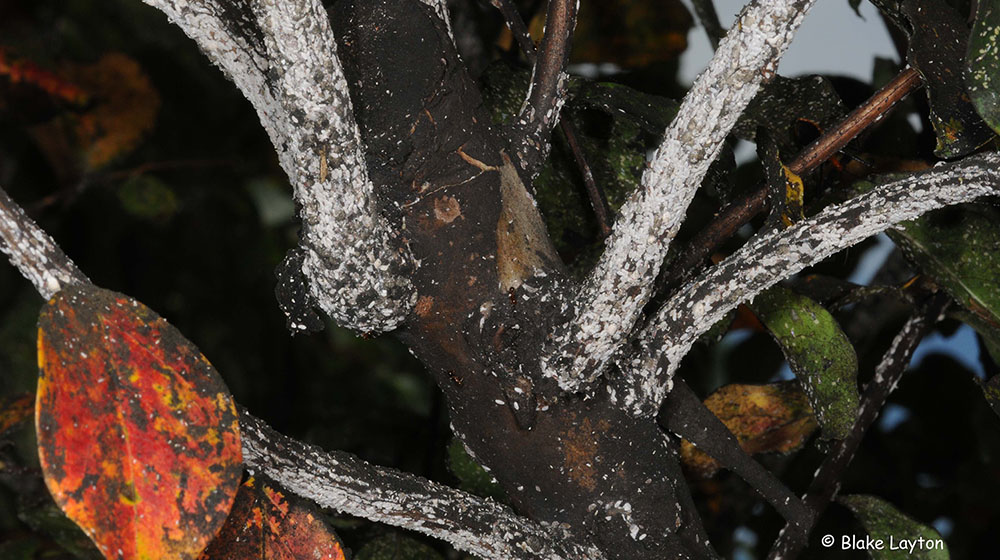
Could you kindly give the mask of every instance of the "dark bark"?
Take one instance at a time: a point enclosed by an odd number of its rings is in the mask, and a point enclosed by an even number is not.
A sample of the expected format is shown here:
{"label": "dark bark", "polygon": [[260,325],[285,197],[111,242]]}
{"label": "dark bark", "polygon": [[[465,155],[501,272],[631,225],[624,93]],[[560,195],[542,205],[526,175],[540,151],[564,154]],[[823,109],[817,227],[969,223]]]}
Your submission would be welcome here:
{"label": "dark bark", "polygon": [[344,64],[373,182],[419,264],[413,278],[419,301],[400,335],[427,367],[446,396],[454,428],[474,456],[495,475],[518,511],[537,520],[567,523],[592,541],[611,558],[713,557],[682,476],[674,447],[651,419],[638,419],[609,402],[603,391],[590,401],[558,395],[553,382],[542,378],[539,365],[541,348],[569,285],[531,199],[508,155],[511,151],[480,105],[479,92],[455,53],[442,25],[424,5],[408,0],[340,1],[334,12],[341,58]]}

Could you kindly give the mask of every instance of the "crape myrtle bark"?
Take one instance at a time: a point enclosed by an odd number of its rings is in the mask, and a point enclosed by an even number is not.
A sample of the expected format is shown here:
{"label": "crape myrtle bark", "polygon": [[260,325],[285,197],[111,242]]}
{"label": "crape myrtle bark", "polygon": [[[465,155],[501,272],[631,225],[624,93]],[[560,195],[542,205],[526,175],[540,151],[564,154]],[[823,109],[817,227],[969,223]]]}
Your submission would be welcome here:
{"label": "crape myrtle bark", "polygon": [[480,95],[450,41],[446,27],[427,6],[410,0],[342,0],[333,7],[333,23],[375,192],[418,264],[412,278],[418,299],[398,335],[425,364],[446,396],[454,429],[469,450],[497,478],[518,511],[537,520],[569,524],[576,534],[587,536],[610,558],[714,557],[682,476],[673,444],[649,418],[637,418],[610,402],[604,391],[588,399],[561,395],[554,382],[542,380],[539,357],[550,328],[564,311],[571,284],[553,250],[535,205],[510,159],[512,151],[481,106]]}

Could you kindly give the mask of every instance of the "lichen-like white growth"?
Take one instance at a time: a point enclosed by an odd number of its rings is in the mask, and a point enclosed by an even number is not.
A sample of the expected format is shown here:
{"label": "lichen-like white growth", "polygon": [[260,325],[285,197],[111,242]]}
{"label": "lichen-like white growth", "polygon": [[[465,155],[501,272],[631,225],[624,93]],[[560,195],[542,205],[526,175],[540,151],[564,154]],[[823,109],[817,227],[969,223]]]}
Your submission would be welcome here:
{"label": "lichen-like white growth", "polygon": [[900,222],[913,219],[931,210],[1000,193],[1000,154],[990,153],[949,164],[942,164],[931,170],[891,182],[841,204],[833,206],[784,230],[776,230],[757,236],[738,251],[683,288],[662,307],[639,335],[642,350],[625,366],[629,373],[615,389],[615,397],[636,414],[653,415],[669,389],[671,376],[695,341],[728,312],[783,279]]}
{"label": "lichen-like white growth", "polygon": [[309,283],[310,295],[324,311],[342,325],[364,331],[377,332],[394,329],[413,305],[415,295],[405,270],[410,260],[385,219],[380,214],[361,148],[360,136],[328,16],[320,0],[143,0],[162,11],[201,47],[202,51],[227,74],[253,105],[279,156],[279,162],[289,178],[301,210],[302,226],[301,245],[305,252],[302,270]]}
{"label": "lichen-like white growth", "polygon": [[261,472],[273,479],[285,489],[325,507],[374,521],[415,531],[449,542],[458,549],[487,560],[602,560],[605,556],[592,545],[584,544],[562,527],[538,523],[516,515],[509,507],[409,474],[372,465],[344,452],[326,452],[276,433],[259,420],[243,412],[240,421],[244,460],[250,472]]}
{"label": "lichen-like white growth", "polygon": [[599,375],[634,326],[651,294],[653,282],[666,255],[670,242],[680,228],[690,202],[740,114],[757,93],[766,76],[773,75],[781,55],[790,43],[795,32],[814,0],[756,0],[745,9],[717,50],[707,69],[700,75],[687,95],[642,178],[641,186],[623,206],[601,259],[574,299],[569,319],[555,332],[553,349],[543,361],[543,371],[567,391],[576,391]]}
{"label": "lichen-like white growth", "polygon": [[9,196],[0,188],[0,250],[7,255],[10,261],[35,288],[46,301],[65,286],[88,282],[86,277],[65,255],[52,238],[37,226]]}

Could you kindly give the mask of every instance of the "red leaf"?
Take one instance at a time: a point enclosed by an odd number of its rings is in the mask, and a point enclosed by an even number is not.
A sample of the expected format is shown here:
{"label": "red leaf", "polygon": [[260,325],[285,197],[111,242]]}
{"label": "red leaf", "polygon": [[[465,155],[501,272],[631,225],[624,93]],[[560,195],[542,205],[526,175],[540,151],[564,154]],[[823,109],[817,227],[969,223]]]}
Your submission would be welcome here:
{"label": "red leaf", "polygon": [[236,407],[219,375],[194,346],[179,331],[142,304],[121,294],[90,286],[65,289],[48,302],[40,315],[38,348],[40,372],[36,408],[39,454],[47,487],[66,515],[81,526],[107,558],[189,559],[197,557],[223,524],[239,484],[242,463]]}
{"label": "red leaf", "polygon": [[310,503],[292,497],[288,498],[272,484],[263,479],[257,480],[251,477],[241,485],[230,515],[215,541],[211,543],[202,556],[201,560],[244,560],[248,559],[283,560],[296,560],[304,558],[319,560],[345,560],[342,546],[333,530],[323,521],[318,512]]}

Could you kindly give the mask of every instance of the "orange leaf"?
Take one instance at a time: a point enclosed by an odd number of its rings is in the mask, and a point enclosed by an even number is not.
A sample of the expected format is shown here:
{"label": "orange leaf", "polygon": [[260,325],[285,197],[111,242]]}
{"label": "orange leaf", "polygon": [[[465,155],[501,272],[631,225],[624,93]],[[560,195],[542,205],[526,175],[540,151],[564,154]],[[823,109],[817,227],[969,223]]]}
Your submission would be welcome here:
{"label": "orange leaf", "polygon": [[[612,63],[627,68],[640,68],[651,64],[674,61],[687,47],[687,36],[693,22],[690,14],[680,0],[619,0],[615,2],[585,2],[580,5],[572,47],[571,62]],[[530,31],[536,42],[541,40],[546,10],[541,10],[531,22]]]}
{"label": "orange leaf", "polygon": [[69,81],[53,72],[40,67],[30,60],[23,60],[8,56],[6,49],[0,46],[0,76],[6,77],[13,84],[23,83],[32,85],[42,90],[55,99],[81,106],[86,104],[88,100],[87,93],[76,84]]}
{"label": "orange leaf", "polygon": [[345,556],[342,545],[334,532],[322,519],[318,511],[309,503],[286,495],[267,480],[250,477],[241,485],[230,515],[218,536],[203,553],[201,560],[241,560],[253,558],[268,560],[296,560],[304,558],[316,560],[344,560]]}
{"label": "orange leaf", "polygon": [[45,481],[58,506],[86,532],[108,559],[195,559],[223,524],[236,494],[242,467],[237,414],[234,403],[219,375],[197,349],[176,329],[144,305],[126,296],[91,286],[65,288],[48,302],[40,315],[38,348],[40,372],[36,408],[39,454]]}
{"label": "orange leaf", "polygon": [[109,163],[115,158],[133,150],[143,135],[154,125],[160,104],[158,93],[138,63],[124,54],[111,52],[102,56],[95,64],[69,67],[65,72],[90,93],[95,100],[94,106],[84,114],[80,115],[75,127],[77,139],[83,151],[87,168],[96,169]]}
{"label": "orange leaf", "polygon": [[30,393],[20,395],[10,396],[0,399],[0,438],[5,437],[9,431],[11,431],[31,418],[34,405],[35,395]]}
{"label": "orange leaf", "polygon": [[[761,385],[734,384],[723,386],[705,400],[705,405],[735,434],[745,452],[751,454],[770,452],[787,453],[799,448],[816,428],[817,424],[807,396],[796,381]],[[717,462],[685,440],[681,446],[681,459],[687,467],[703,477],[710,477],[720,467]]]}

